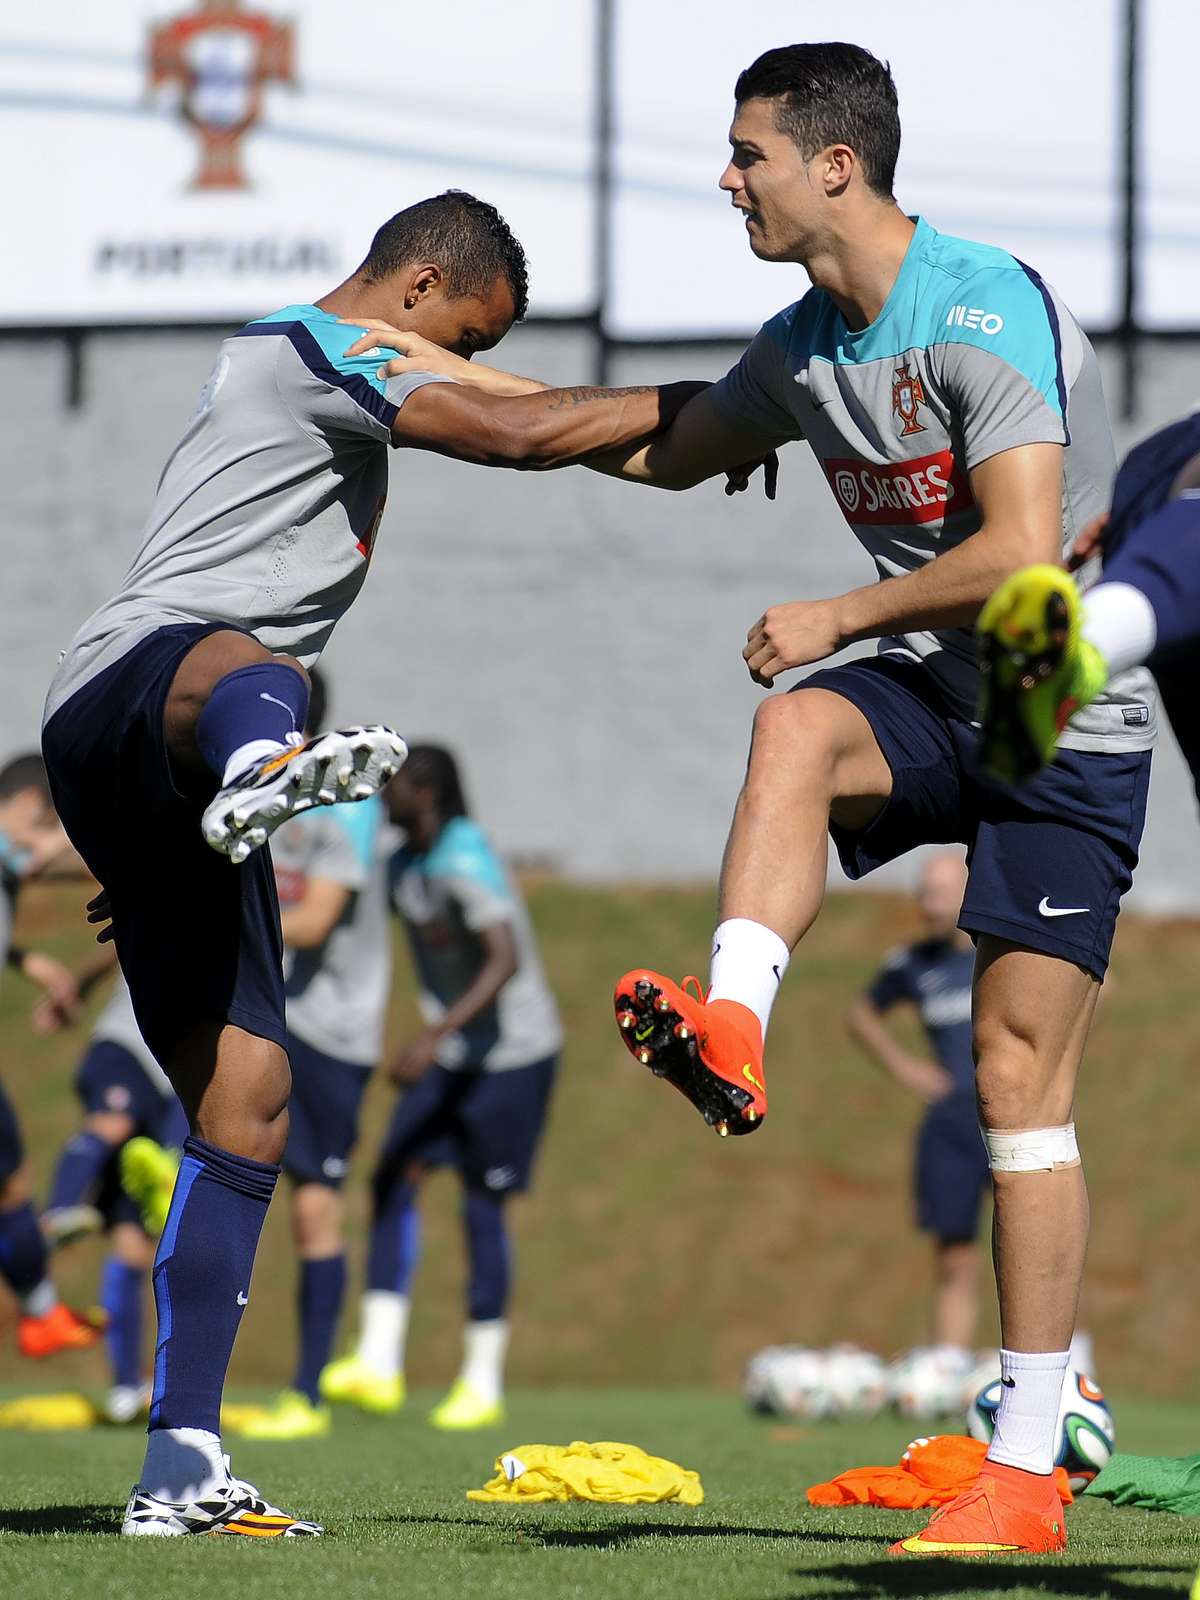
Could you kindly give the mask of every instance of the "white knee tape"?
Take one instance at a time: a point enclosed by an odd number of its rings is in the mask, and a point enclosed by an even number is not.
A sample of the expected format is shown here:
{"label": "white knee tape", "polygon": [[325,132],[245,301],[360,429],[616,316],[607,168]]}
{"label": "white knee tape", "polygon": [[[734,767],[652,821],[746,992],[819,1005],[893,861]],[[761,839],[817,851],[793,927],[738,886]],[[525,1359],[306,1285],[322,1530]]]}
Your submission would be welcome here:
{"label": "white knee tape", "polygon": [[1059,1127],[1017,1131],[981,1129],[991,1170],[995,1172],[1047,1172],[1080,1165],[1081,1161],[1073,1122]]}

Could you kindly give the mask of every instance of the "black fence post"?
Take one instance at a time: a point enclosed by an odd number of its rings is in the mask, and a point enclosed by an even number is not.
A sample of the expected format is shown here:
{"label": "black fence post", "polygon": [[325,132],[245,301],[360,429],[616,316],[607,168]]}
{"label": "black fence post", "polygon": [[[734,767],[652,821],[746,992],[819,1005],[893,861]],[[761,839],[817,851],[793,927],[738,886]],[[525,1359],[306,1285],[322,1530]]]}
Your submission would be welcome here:
{"label": "black fence post", "polygon": [[609,295],[611,278],[612,231],[613,146],[615,115],[615,0],[596,0],[596,54],[593,189],[593,260],[595,301],[591,320],[594,332],[594,382],[603,386],[610,382],[612,348],[608,328]]}
{"label": "black fence post", "polygon": [[1123,72],[1122,105],[1124,117],[1122,159],[1121,205],[1122,211],[1122,298],[1119,338],[1121,357],[1121,417],[1130,422],[1138,413],[1140,396],[1138,303],[1140,238],[1140,58],[1141,0],[1125,0],[1122,35]]}

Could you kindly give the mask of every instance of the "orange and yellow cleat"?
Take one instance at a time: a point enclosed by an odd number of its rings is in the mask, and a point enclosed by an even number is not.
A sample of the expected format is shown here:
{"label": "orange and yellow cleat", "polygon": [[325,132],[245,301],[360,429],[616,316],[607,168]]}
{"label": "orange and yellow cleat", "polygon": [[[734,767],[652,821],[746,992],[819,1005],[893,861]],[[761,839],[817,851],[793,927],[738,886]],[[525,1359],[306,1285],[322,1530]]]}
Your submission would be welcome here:
{"label": "orange and yellow cleat", "polygon": [[1063,1505],[1053,1475],[1044,1476],[985,1460],[975,1485],[935,1512],[924,1530],[891,1546],[892,1555],[947,1556],[980,1556],[1017,1553],[1052,1553],[1065,1551],[1067,1544]]}
{"label": "orange and yellow cleat", "polygon": [[727,999],[705,1002],[698,979],[687,977],[681,987],[665,976],[643,969],[634,969],[617,982],[614,999],[616,1018],[625,1044],[638,1062],[677,1087],[721,1137],[752,1132],[761,1124],[767,1110],[761,1030],[757,1017],[748,1008]]}
{"label": "orange and yellow cleat", "polygon": [[41,1359],[69,1350],[81,1350],[91,1348],[100,1340],[103,1330],[103,1318],[98,1313],[94,1318],[80,1315],[59,1301],[49,1312],[41,1316],[22,1316],[19,1321],[17,1339],[19,1352],[28,1358]]}

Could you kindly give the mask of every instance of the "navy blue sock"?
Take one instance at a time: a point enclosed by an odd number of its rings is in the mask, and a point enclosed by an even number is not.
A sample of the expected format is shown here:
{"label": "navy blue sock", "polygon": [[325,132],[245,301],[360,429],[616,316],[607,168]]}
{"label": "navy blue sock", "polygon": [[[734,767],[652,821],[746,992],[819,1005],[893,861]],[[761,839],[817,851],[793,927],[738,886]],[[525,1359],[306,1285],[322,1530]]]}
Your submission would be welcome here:
{"label": "navy blue sock", "polygon": [[196,1428],[219,1434],[221,1396],[228,1364],[249,1290],[257,1244],[280,1168],[233,1154],[191,1135],[183,1145],[183,1158],[154,1266],[153,1279],[158,1327],[150,1428]]}
{"label": "navy blue sock", "polygon": [[213,689],[196,725],[196,741],[202,757],[221,781],[231,754],[246,745],[264,739],[284,745],[291,734],[304,732],[309,700],[308,682],[294,668],[273,660],[239,668],[220,679]]}
{"label": "navy blue sock", "polygon": [[55,1171],[48,1203],[49,1210],[78,1205],[92,1200],[100,1182],[103,1171],[114,1153],[114,1147],[94,1132],[84,1129],[72,1136],[63,1148]]}
{"label": "navy blue sock", "polygon": [[469,1261],[468,1308],[470,1319],[477,1322],[498,1320],[504,1317],[508,1301],[511,1271],[510,1249],[504,1214],[504,1197],[483,1189],[469,1188],[466,1194],[463,1216],[467,1237]]}
{"label": "navy blue sock", "polygon": [[368,1288],[406,1295],[421,1253],[421,1223],[416,1186],[401,1182],[392,1184],[382,1183],[377,1178],[375,1186],[375,1204],[370,1241],[368,1265]]}
{"label": "navy blue sock", "polygon": [[319,1400],[318,1382],[321,1370],[330,1360],[346,1287],[346,1260],[344,1254],[327,1258],[302,1261],[299,1292],[300,1350],[293,1388],[304,1394],[316,1405]]}
{"label": "navy blue sock", "polygon": [[47,1251],[33,1206],[27,1202],[16,1208],[0,1211],[0,1274],[20,1299],[45,1281],[48,1269]]}
{"label": "navy blue sock", "polygon": [[144,1271],[111,1257],[104,1264],[101,1288],[101,1304],[107,1315],[105,1339],[111,1366],[114,1385],[135,1386],[141,1381],[141,1351]]}
{"label": "navy blue sock", "polygon": [[1170,501],[1133,530],[1125,539],[1111,562],[1105,562],[1104,581],[1127,583],[1145,593],[1156,615],[1157,639],[1150,666],[1166,663],[1183,651],[1195,650],[1200,641],[1200,499],[1189,497]]}

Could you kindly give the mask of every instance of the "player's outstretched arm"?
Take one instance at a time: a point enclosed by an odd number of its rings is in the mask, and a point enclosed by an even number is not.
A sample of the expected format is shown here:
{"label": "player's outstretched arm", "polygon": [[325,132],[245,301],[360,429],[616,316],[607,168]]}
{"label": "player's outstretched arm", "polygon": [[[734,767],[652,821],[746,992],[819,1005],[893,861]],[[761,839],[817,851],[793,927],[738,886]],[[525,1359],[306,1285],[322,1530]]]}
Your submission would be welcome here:
{"label": "player's outstretched arm", "polygon": [[879,1009],[867,995],[860,995],[853,1003],[846,1016],[847,1030],[868,1057],[902,1087],[916,1094],[929,1104],[941,1099],[953,1088],[953,1081],[948,1073],[935,1062],[912,1056],[891,1034]]}
{"label": "player's outstretched arm", "polygon": [[[691,384],[692,399],[653,440],[591,456],[583,464],[604,474],[667,489],[686,489],[724,473],[727,495],[744,491],[760,465],[764,472],[764,488],[768,499],[775,499],[778,469],[773,439],[761,439],[752,432],[730,427],[705,400],[708,384]],[[492,398],[512,398],[549,393],[548,385],[458,355],[378,320],[344,319],[349,327],[367,328],[347,349],[346,356],[364,355],[378,344],[401,353],[381,363],[377,374],[382,380],[415,371],[430,371]],[[686,397],[687,384],[665,386]],[[559,392],[615,394],[622,391],[574,391]]]}
{"label": "player's outstretched arm", "polygon": [[1062,445],[1039,443],[1016,447],[988,458],[969,472],[971,488],[983,516],[979,531],[914,572],[876,582],[833,599],[795,602],[772,607],[751,627],[743,654],[753,680],[768,688],[782,671],[822,660],[851,643],[901,632],[971,625],[993,588],[1022,565],[1060,561],[1062,530]]}

